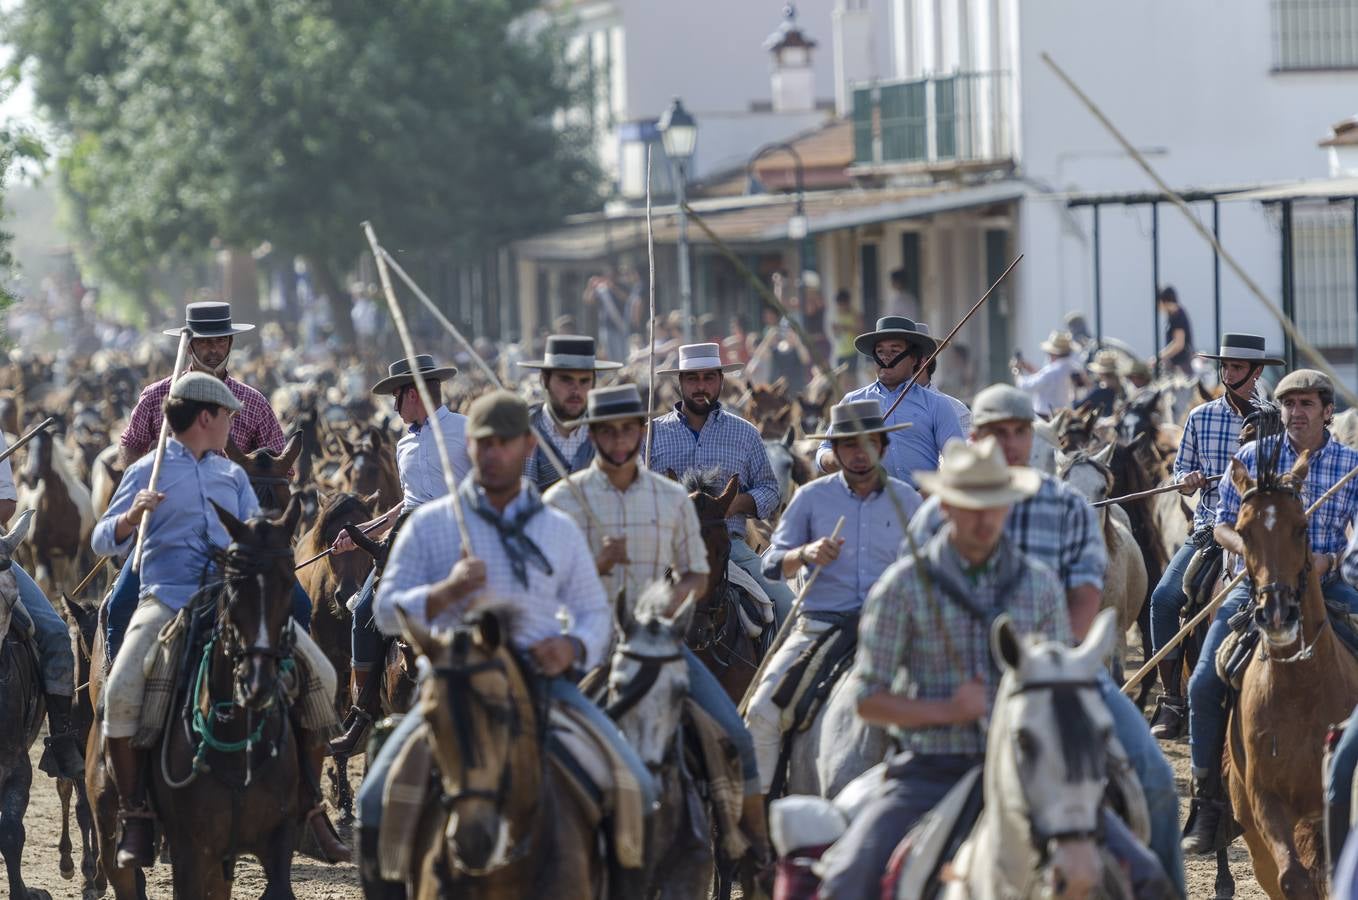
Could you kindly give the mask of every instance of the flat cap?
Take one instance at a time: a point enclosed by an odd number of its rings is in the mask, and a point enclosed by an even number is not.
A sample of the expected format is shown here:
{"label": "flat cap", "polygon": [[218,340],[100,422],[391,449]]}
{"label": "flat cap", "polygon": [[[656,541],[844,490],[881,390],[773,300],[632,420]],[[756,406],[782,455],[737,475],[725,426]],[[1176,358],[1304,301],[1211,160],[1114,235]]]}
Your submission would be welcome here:
{"label": "flat cap", "polygon": [[1284,376],[1279,382],[1274,392],[1275,398],[1280,399],[1287,394],[1308,391],[1318,391],[1321,395],[1332,399],[1334,395],[1334,386],[1329,377],[1319,371],[1311,369],[1298,369]]}
{"label": "flat cap", "polygon": [[211,375],[203,372],[192,371],[182,374],[173,384],[168,395],[172,398],[213,404],[236,412],[242,408],[241,402],[234,396],[223,382]]}
{"label": "flat cap", "polygon": [[1000,421],[1014,420],[1033,421],[1036,417],[1032,401],[1028,394],[1009,384],[995,384],[984,389],[975,396],[972,407],[972,427],[974,428]]}
{"label": "flat cap", "polygon": [[477,398],[468,409],[468,436],[473,439],[495,436],[503,438],[515,438],[530,431],[528,406],[517,394],[504,390],[496,390]]}

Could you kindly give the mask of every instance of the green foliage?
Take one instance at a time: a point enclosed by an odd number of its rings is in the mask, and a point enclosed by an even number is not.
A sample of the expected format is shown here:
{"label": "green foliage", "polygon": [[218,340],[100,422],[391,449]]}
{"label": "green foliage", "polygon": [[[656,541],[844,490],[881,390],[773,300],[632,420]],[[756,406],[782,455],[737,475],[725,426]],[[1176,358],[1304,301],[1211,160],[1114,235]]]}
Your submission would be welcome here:
{"label": "green foliage", "polygon": [[578,77],[568,68],[558,35],[523,28],[524,17],[540,6],[533,0],[122,0],[26,0],[7,22],[7,33],[34,78],[35,97],[70,140],[59,164],[62,180],[106,275],[131,286],[163,256],[201,248],[214,238],[238,247],[270,240],[342,272],[363,246],[359,223],[368,218],[391,247],[472,256],[595,203],[598,180],[584,131],[560,127],[557,113],[578,100]]}

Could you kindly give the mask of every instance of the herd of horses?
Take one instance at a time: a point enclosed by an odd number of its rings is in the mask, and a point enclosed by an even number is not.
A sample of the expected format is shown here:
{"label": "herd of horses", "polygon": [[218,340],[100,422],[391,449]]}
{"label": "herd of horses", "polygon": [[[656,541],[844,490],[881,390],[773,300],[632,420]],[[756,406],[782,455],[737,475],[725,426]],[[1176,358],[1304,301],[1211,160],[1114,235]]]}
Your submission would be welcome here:
{"label": "herd of horses", "polygon": [[[259,857],[269,881],[265,897],[290,897],[289,866],[299,840],[300,783],[315,778],[283,699],[295,674],[280,662],[295,564],[319,554],[346,528],[366,552],[329,556],[295,573],[312,602],[312,635],[337,670],[336,710],[348,710],[350,599],[386,551],[357,532],[357,526],[400,499],[394,449],[400,423],[365,397],[342,397],[340,367],[311,367],[288,379],[262,360],[242,364],[236,376],[267,391],[289,435],[283,453],[229,451],[250,476],[264,514],[248,523],[224,521],[237,546],[221,563],[225,583],[192,620],[201,655],[178,692],[152,765],[151,792],[171,853],[177,895],[229,897],[234,859],[245,853]],[[384,712],[400,713],[419,703],[426,719],[422,733],[439,770],[438,802],[426,804],[411,851],[409,896],[519,897],[546,890],[553,896],[592,897],[621,872],[610,869],[594,824],[542,749],[550,713],[530,671],[508,646],[512,617],[490,610],[452,633],[430,634],[413,625],[389,647],[381,687]],[[746,696],[770,637],[750,635],[740,587],[727,578],[731,542],[723,521],[738,486],[687,478],[712,570],[703,593],[670,619],[647,592],[618,604],[618,643],[597,696],[656,776],[664,801],[646,831],[645,896],[686,898],[753,885],[753,870],[719,834],[714,798],[696,788],[693,750],[682,716],[688,678],[679,647],[690,645],[737,703]],[[1006,674],[992,728],[985,792],[1016,792],[1022,803],[991,803],[957,866],[962,877],[943,896],[997,896],[1055,865],[1067,881],[1103,872],[1097,846],[1063,842],[1060,859],[1032,859],[1033,835],[1043,833],[1042,780],[1018,786],[1015,765],[1002,757],[1020,734],[1061,734],[1052,692],[1067,706],[1075,696],[1096,726],[1100,712],[1087,686],[1108,655],[1121,662],[1126,632],[1138,625],[1149,654],[1149,592],[1189,531],[1193,498],[1169,493],[1105,507],[1099,521],[1110,559],[1102,618],[1082,647],[1038,653],[1000,629],[994,651]],[[27,358],[0,370],[0,426],[12,434],[50,414],[60,423],[15,458],[22,516],[0,541],[0,602],[14,603],[10,558],[29,568],[72,627],[82,729],[92,733],[105,666],[98,603],[114,573],[101,572],[80,597],[66,594],[99,564],[88,553],[89,532],[121,478],[115,441],[142,385],[158,366],[108,354],[57,388],[45,361]],[[1192,382],[1143,390],[1109,420],[1065,409],[1040,426],[1034,462],[1098,501],[1166,484],[1186,412],[1211,394]],[[0,841],[14,897],[44,897],[23,884],[19,861],[32,774],[27,760],[42,714],[29,643],[10,638],[0,663]],[[792,741],[780,782],[783,793],[831,796],[886,756],[888,737],[859,719],[847,679],[840,679]],[[795,398],[781,384],[747,385],[730,380],[724,400],[759,427],[785,502],[814,474],[814,446],[806,441],[838,397],[833,378],[820,377]],[[1302,891],[1320,877],[1315,867],[1298,866],[1296,845],[1269,830],[1290,811],[1253,805],[1261,775],[1248,765],[1267,736],[1249,723],[1295,721],[1296,711],[1251,708],[1231,720],[1231,792],[1260,876]],[[85,783],[58,781],[64,812],[59,864],[63,877],[76,877],[68,810],[75,807],[83,896],[145,897],[143,874],[105,865],[101,851],[114,845],[116,804],[91,737]],[[1106,729],[1093,727],[1080,772],[1049,775],[1069,796],[1099,795],[1108,776]],[[1358,689],[1358,664],[1343,668],[1326,634],[1315,634],[1316,659],[1277,675],[1268,665],[1252,666],[1245,678],[1309,678],[1322,656]],[[1277,517],[1301,514],[1298,497],[1281,488],[1253,493],[1241,514],[1242,535],[1255,505],[1269,504]],[[329,765],[330,795],[344,822],[353,820],[347,758]],[[1296,578],[1288,548],[1260,543],[1250,568]],[[1319,590],[1299,589],[1295,598],[1306,628],[1318,628]],[[415,656],[426,657],[432,676],[416,685]],[[758,551],[777,513],[749,538]],[[8,607],[0,604],[0,637],[8,632]],[[1137,697],[1144,707],[1153,687],[1147,679]],[[1262,698],[1295,696],[1275,685]],[[1063,765],[1058,751],[1041,765]],[[1231,890],[1227,868],[1218,893]],[[1263,858],[1282,859],[1270,874]]]}

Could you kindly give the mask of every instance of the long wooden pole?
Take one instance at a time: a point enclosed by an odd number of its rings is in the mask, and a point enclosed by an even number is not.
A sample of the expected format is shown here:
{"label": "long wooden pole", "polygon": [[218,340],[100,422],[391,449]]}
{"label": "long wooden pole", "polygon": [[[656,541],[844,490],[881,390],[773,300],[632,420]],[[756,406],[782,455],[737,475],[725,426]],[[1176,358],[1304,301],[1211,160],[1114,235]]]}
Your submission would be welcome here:
{"label": "long wooden pole", "polygon": [[1175,482],[1155,488],[1098,501],[1091,504],[1095,509],[1119,503],[1148,497],[1180,490],[1183,484]]}
{"label": "long wooden pole", "polygon": [[[161,425],[147,489],[154,492],[157,488],[170,428],[168,420],[162,411]],[[180,330],[180,338],[170,382],[171,389],[181,374],[192,333],[187,326]],[[144,512],[139,525],[133,559],[133,571],[139,573],[141,567],[145,537],[147,533],[152,512]]]}
{"label": "long wooden pole", "polygon": [[[653,144],[648,144],[647,149],[646,216],[648,257],[649,319],[649,341],[648,412],[655,413],[655,367],[656,361],[655,330],[656,312],[655,253],[651,180],[651,169]],[[647,427],[646,434],[645,463],[650,468],[652,444],[652,429]]]}
{"label": "long wooden pole", "polygon": [[[1214,613],[1229,594],[1245,577],[1246,573],[1243,568],[1212,600],[1206,607],[1186,622],[1179,632],[1148,660],[1122,687],[1122,691],[1128,694],[1180,643],[1209,615]],[[1346,484],[1358,474],[1358,467],[1354,467],[1332,486],[1305,511],[1305,516],[1309,519],[1321,505],[1331,498]]]}
{"label": "long wooden pole", "polygon": [[42,422],[32,428],[16,440],[14,444],[9,447],[0,454],[0,463],[9,458],[12,454],[32,440],[38,433],[52,426],[55,422],[54,417],[49,417]]}

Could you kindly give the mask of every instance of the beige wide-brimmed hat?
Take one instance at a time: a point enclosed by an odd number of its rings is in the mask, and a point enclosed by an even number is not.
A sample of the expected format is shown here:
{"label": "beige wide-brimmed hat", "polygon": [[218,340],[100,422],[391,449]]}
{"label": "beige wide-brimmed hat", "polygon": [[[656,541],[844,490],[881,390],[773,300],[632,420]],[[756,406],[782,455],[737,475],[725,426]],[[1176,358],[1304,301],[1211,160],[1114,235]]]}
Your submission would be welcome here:
{"label": "beige wide-brimmed hat", "polygon": [[1040,346],[1043,351],[1055,356],[1068,356],[1072,351],[1071,335],[1067,332],[1058,330],[1052,332],[1046,341],[1042,342]]}
{"label": "beige wide-brimmed hat", "polygon": [[1121,375],[1124,371],[1121,354],[1112,350],[1099,350],[1093,360],[1088,366],[1089,371],[1094,374],[1111,375]]}
{"label": "beige wide-brimmed hat", "polygon": [[935,471],[917,471],[912,474],[920,489],[939,498],[941,502],[967,509],[987,509],[1011,505],[1036,493],[1041,486],[1041,475],[1030,467],[1008,466],[998,442],[991,436],[970,445],[958,439],[950,440],[944,448],[939,469]]}

